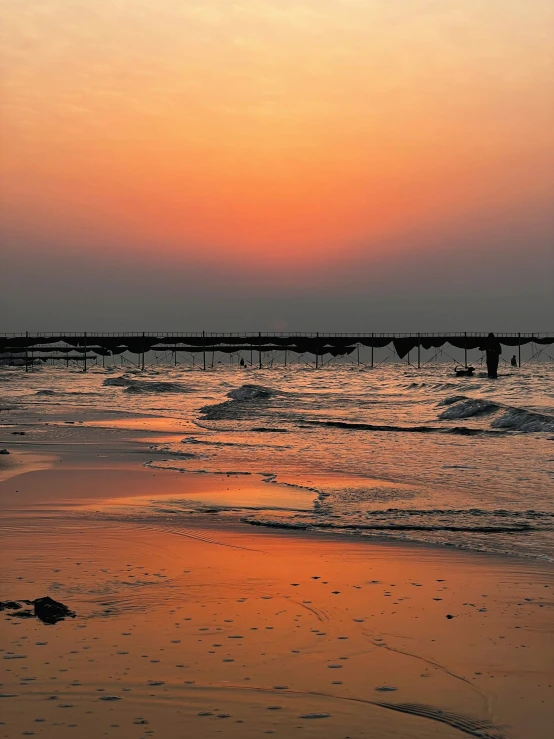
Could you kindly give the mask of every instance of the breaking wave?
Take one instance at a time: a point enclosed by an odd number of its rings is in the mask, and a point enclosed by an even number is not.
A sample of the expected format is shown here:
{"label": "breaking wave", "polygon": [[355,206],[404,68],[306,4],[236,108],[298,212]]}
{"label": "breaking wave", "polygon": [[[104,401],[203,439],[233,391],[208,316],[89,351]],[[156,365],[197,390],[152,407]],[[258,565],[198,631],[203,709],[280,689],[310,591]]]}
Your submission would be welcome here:
{"label": "breaking wave", "polygon": [[150,393],[154,394],[161,393],[185,393],[190,392],[189,388],[181,383],[173,382],[147,381],[134,381],[126,386],[124,392],[133,393]]}
{"label": "breaking wave", "polygon": [[252,384],[245,384],[228,392],[227,397],[231,399],[220,403],[212,405],[207,405],[200,408],[201,418],[205,420],[235,420],[248,416],[252,406],[257,401],[261,401],[268,400],[277,394],[285,394],[270,388]]}
{"label": "breaking wave", "polygon": [[134,382],[135,382],[134,378],[124,375],[121,376],[105,378],[103,382],[103,386],[107,386],[126,387]]}
{"label": "breaking wave", "polygon": [[450,396],[443,399],[437,403],[437,406],[449,406],[460,401],[467,400],[467,396],[463,395],[453,395],[455,396]]}
{"label": "breaking wave", "polygon": [[483,399],[475,399],[469,398],[461,400],[458,398],[454,399],[444,399],[451,401],[448,408],[439,415],[439,420],[451,420],[475,417],[490,414],[495,412],[501,407],[496,403]]}
{"label": "breaking wave", "polygon": [[521,408],[506,406],[484,399],[461,398],[457,397],[444,399],[437,405],[448,405],[448,408],[438,415],[440,420],[454,420],[491,415],[503,411],[502,415],[496,417],[492,420],[490,425],[492,429],[499,429],[509,431],[516,431],[525,433],[550,432],[554,431],[554,416],[536,412]]}
{"label": "breaking wave", "polygon": [[239,401],[246,401],[255,400],[261,398],[270,398],[277,392],[272,389],[262,386],[251,384],[245,384],[238,388],[232,390],[227,393],[227,397]]}
{"label": "breaking wave", "polygon": [[106,378],[103,382],[104,386],[124,387],[124,392],[140,394],[143,393],[159,394],[166,393],[183,393],[190,392],[189,388],[181,383],[168,381],[156,381],[138,380],[128,375]]}
{"label": "breaking wave", "polygon": [[303,424],[318,425],[346,429],[366,431],[391,432],[399,432],[429,434],[435,433],[440,434],[453,434],[466,436],[479,435],[497,435],[502,433],[502,431],[490,431],[477,428],[461,427],[454,427],[448,428],[428,426],[408,426],[382,425],[359,423],[354,423],[342,421],[318,421],[306,420]]}
{"label": "breaking wave", "polygon": [[509,408],[504,414],[496,418],[492,421],[491,426],[495,428],[522,432],[526,433],[541,432],[550,432],[554,431],[554,416],[516,408]]}

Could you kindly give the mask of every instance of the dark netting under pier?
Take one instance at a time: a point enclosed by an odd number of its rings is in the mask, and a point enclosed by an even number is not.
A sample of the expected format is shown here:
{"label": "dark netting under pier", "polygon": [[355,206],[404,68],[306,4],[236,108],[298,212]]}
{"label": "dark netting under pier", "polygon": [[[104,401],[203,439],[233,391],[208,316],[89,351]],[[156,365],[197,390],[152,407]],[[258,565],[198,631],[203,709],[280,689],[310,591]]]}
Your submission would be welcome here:
{"label": "dark netting under pier", "polygon": [[[464,352],[464,360],[470,351],[486,351],[488,332],[462,333],[406,333],[398,334],[368,333],[336,334],[314,333],[215,333],[207,332],[185,333],[98,333],[16,333],[0,335],[0,362],[9,362],[10,358],[29,362],[58,358],[87,360],[91,357],[105,358],[129,354],[144,364],[146,354],[177,356],[188,353],[192,356],[212,354],[230,355],[239,354],[258,355],[259,363],[270,354],[274,357],[294,355],[315,358],[316,367],[325,358],[349,357],[356,352],[371,350],[372,364],[374,350],[386,350],[399,360],[410,359],[410,353],[416,352],[419,366],[422,351],[439,353],[450,349]],[[522,347],[532,345],[532,356],[551,357],[544,352],[554,343],[554,332],[546,333],[497,333],[496,338],[502,346],[517,351],[520,360]]]}

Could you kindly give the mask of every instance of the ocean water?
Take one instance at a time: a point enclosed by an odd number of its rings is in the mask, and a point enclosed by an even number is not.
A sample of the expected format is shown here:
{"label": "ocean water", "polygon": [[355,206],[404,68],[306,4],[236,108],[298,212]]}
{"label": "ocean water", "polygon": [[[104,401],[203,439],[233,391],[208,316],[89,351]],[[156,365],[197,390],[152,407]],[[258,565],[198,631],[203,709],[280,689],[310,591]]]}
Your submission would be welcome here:
{"label": "ocean water", "polygon": [[[151,420],[153,428],[183,428],[185,432],[166,441],[145,440],[152,453],[148,466],[204,474],[238,473],[257,477],[262,483],[308,492],[313,499],[312,507],[231,504],[213,512],[234,517],[253,525],[334,532],[344,535],[395,539],[554,561],[554,364],[539,363],[503,373],[496,382],[481,375],[456,379],[450,366],[437,364],[418,369],[404,365],[383,365],[374,369],[336,366],[317,370],[307,367],[240,368],[220,367],[205,371],[181,367],[159,367],[142,372],[114,368],[84,372],[48,366],[28,373],[10,367],[0,370],[0,406],[13,409],[0,415],[2,423],[26,413],[46,423],[65,414],[79,417],[86,426],[89,415],[102,414],[102,427],[121,426],[121,420]],[[191,515],[192,501],[173,500],[172,516]],[[142,515],[160,515],[154,505]]]}

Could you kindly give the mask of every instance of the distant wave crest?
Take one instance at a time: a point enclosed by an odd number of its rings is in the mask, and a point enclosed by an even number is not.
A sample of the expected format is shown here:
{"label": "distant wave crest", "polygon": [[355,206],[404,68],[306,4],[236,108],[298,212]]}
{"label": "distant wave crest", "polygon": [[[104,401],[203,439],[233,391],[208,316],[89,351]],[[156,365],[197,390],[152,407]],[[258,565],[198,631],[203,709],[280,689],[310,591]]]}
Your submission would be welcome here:
{"label": "distant wave crest", "polygon": [[130,377],[126,375],[111,377],[104,379],[103,386],[107,386],[126,387],[134,382],[134,378]]}
{"label": "distant wave crest", "polygon": [[517,431],[528,433],[537,432],[554,432],[554,416],[517,408],[508,408],[506,412],[492,421],[491,426],[495,428]]}
{"label": "distant wave crest", "polygon": [[492,431],[461,426],[457,427],[445,428],[433,426],[407,426],[385,425],[358,423],[354,423],[343,421],[318,421],[306,420],[303,424],[318,425],[361,431],[396,432],[412,433],[431,434],[435,433],[442,434],[453,434],[467,436],[493,434],[501,434],[503,430]]}
{"label": "distant wave crest", "polygon": [[125,388],[124,392],[133,393],[151,393],[155,394],[160,393],[184,393],[189,392],[189,388],[181,383],[171,382],[149,381],[134,381]]}
{"label": "distant wave crest", "polygon": [[274,395],[276,393],[273,389],[253,384],[246,384],[228,392],[226,396],[232,399],[240,401],[246,401],[255,400],[261,398],[268,398]]}
{"label": "distant wave crest", "polygon": [[502,411],[502,415],[497,415],[490,423],[491,429],[529,433],[554,431],[554,416],[522,408],[506,406],[485,399],[475,398],[463,398],[463,396],[442,400],[438,405],[448,405],[447,409],[438,415],[440,420],[454,420],[478,417],[495,414]]}
{"label": "distant wave crest", "polygon": [[125,392],[138,394],[145,393],[182,393],[189,392],[189,388],[181,383],[168,381],[152,381],[138,380],[128,375],[106,378],[103,382],[103,386],[108,386],[123,387]]}
{"label": "distant wave crest", "polygon": [[256,401],[261,401],[269,399],[278,393],[275,389],[253,384],[245,384],[228,392],[227,397],[231,399],[220,403],[211,405],[203,406],[200,410],[203,419],[210,420],[233,420],[248,417],[252,407],[256,405]]}
{"label": "distant wave crest", "polygon": [[439,415],[439,419],[444,420],[452,420],[480,416],[496,412],[500,407],[497,403],[484,399],[476,399],[468,398],[461,400],[456,400],[445,410]]}

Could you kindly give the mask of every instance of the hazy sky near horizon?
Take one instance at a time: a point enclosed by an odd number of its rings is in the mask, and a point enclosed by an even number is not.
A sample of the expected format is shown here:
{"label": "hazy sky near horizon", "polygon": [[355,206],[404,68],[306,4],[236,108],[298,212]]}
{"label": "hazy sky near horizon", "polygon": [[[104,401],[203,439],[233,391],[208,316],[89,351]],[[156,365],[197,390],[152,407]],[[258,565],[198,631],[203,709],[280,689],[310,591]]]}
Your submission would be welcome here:
{"label": "hazy sky near horizon", "polygon": [[259,0],[0,0],[4,30],[2,57],[0,330],[400,330],[552,330],[554,321],[554,6],[550,0]]}

